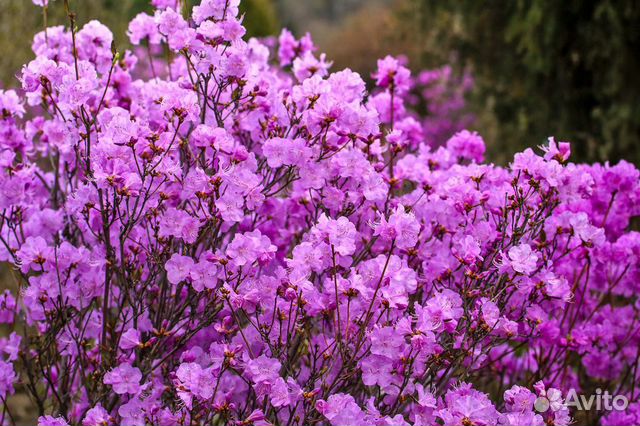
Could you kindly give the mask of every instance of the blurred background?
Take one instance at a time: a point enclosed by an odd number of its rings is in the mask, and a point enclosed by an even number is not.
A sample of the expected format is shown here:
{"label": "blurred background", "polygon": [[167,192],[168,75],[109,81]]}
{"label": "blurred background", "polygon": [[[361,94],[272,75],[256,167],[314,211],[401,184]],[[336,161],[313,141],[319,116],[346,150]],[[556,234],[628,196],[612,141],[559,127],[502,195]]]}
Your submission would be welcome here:
{"label": "blurred background", "polygon": [[[548,135],[572,143],[574,161],[618,161],[622,158],[640,165],[640,3],[636,0],[449,0],[243,0],[242,7],[250,36],[276,35],[286,26],[299,36],[309,31],[319,46],[334,63],[333,70],[350,67],[369,79],[378,58],[389,54],[406,56],[413,71],[451,65],[454,73],[470,72],[474,81],[473,90],[467,93],[466,108],[475,118],[472,128],[479,131],[488,143],[488,160],[505,164],[516,151],[544,143]],[[42,29],[42,11],[28,0],[0,0],[0,86],[9,87],[17,85],[15,76],[21,65],[31,58],[30,46],[32,34]],[[127,47],[126,28],[130,18],[149,8],[146,0],[70,0],[80,25],[93,17],[111,27],[120,49]],[[66,23],[62,0],[50,0],[49,25]],[[198,0],[188,0],[190,7]]]}

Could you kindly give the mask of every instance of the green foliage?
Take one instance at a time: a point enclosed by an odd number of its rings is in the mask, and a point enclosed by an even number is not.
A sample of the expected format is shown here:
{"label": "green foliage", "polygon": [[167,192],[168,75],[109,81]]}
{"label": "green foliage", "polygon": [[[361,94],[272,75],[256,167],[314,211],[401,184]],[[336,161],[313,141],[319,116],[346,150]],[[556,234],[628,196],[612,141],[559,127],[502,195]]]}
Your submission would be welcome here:
{"label": "green foliage", "polygon": [[[15,87],[18,83],[15,77],[22,65],[32,59],[31,44],[34,35],[44,28],[43,9],[34,5],[30,0],[0,0],[0,61],[0,82],[6,86]],[[77,26],[80,27],[89,20],[96,19],[103,23],[113,31],[115,43],[120,50],[129,47],[126,32],[129,20],[138,13],[142,11],[151,11],[150,2],[145,0],[69,0],[70,8],[76,15]],[[69,19],[65,12],[63,0],[51,0],[47,12],[47,20],[48,26],[61,25],[69,25]]]}
{"label": "green foliage", "polygon": [[240,6],[241,14],[244,14],[244,18],[243,23],[247,29],[248,36],[257,37],[262,37],[276,34],[280,28],[274,5],[271,0],[243,0]]}
{"label": "green foliage", "polygon": [[[426,63],[439,62],[450,52],[458,52],[461,64],[472,66],[478,89],[474,104],[481,118],[487,110],[491,112],[498,130],[490,147],[495,156],[507,156],[523,147],[541,144],[549,134],[573,142],[574,159],[591,161],[626,159],[640,163],[640,65],[638,57],[640,50],[640,3],[634,0],[557,1],[541,0],[504,0],[498,1],[458,0],[452,3],[435,0],[408,0],[420,10],[418,28],[430,38],[432,47],[424,49],[422,60]],[[434,52],[433,43],[440,48]]]}
{"label": "green foliage", "polygon": [[[0,87],[14,87],[19,84],[15,77],[23,64],[32,59],[31,44],[34,35],[44,28],[43,9],[36,6],[29,0],[0,0],[0,70]],[[149,0],[69,0],[70,8],[77,16],[76,22],[79,27],[90,20],[97,19],[113,30],[116,46],[122,50],[130,47],[126,33],[129,21],[140,12],[153,13]],[[245,24],[251,36],[261,36],[277,34],[279,27],[274,5],[272,0],[242,0],[242,10],[245,15]],[[50,0],[47,15],[48,26],[69,24],[62,0]],[[185,8],[191,9],[200,0],[187,0]]]}

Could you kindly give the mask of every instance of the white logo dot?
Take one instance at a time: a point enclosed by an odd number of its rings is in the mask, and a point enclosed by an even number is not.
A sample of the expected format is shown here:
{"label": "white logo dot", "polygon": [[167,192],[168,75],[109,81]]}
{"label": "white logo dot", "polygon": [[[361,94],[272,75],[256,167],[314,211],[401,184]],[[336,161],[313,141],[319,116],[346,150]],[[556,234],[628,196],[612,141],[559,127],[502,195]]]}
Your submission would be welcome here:
{"label": "white logo dot", "polygon": [[535,410],[541,413],[545,412],[549,409],[550,405],[549,401],[546,397],[542,396],[536,399],[534,403]]}

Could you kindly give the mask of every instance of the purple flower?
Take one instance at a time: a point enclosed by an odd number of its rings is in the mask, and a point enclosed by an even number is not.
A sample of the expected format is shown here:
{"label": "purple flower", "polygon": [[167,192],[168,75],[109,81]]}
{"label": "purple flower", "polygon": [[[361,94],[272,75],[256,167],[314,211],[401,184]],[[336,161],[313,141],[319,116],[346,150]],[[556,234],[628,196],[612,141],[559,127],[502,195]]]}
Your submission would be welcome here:
{"label": "purple flower", "polygon": [[407,93],[411,85],[410,72],[407,68],[401,65],[399,60],[390,56],[387,56],[383,59],[378,60],[377,67],[377,71],[372,75],[376,80],[376,84],[380,87],[385,88],[389,87],[401,94]]}
{"label": "purple flower", "polygon": [[322,400],[318,400],[316,403],[316,408],[333,426],[344,425],[366,424],[364,414],[351,395],[338,393],[330,396],[326,401]]}
{"label": "purple flower", "polygon": [[404,344],[404,337],[398,332],[391,327],[383,327],[376,329],[372,332],[370,337],[372,346],[371,352],[374,354],[384,356],[393,359],[398,357],[400,353],[400,349]]}
{"label": "purple flower", "polygon": [[243,266],[252,263],[257,260],[263,261],[267,261],[277,248],[270,243],[269,238],[256,230],[248,233],[236,235],[236,236],[227,249],[227,254],[234,262],[237,266]]}
{"label": "purple flower", "polygon": [[132,328],[123,333],[120,340],[119,347],[124,350],[128,350],[139,347],[142,344],[139,330]]}
{"label": "purple flower", "polygon": [[508,254],[510,264],[514,271],[527,275],[529,275],[537,268],[538,255],[534,252],[528,244],[520,244],[509,249]]}
{"label": "purple flower", "polygon": [[266,140],[263,146],[263,152],[267,160],[268,165],[274,169],[283,165],[298,166],[303,166],[306,162],[310,160],[313,154],[311,148],[307,147],[304,139],[298,138],[292,140],[281,138],[273,138]]}
{"label": "purple flower", "polygon": [[378,385],[384,388],[390,385],[398,385],[397,381],[394,376],[395,371],[393,367],[392,360],[382,356],[372,355],[362,361],[361,365],[362,373],[362,381],[365,385],[370,386]]}
{"label": "purple flower", "polygon": [[17,93],[13,90],[4,90],[0,89],[0,110],[4,116],[10,115],[16,117],[22,117],[25,111],[24,107],[20,98]]}
{"label": "purple flower", "polygon": [[17,379],[14,369],[12,364],[4,361],[0,359],[0,396],[5,399],[9,395],[13,394],[14,390],[14,384]]}
{"label": "purple flower", "polygon": [[[178,380],[177,386],[188,391],[192,394],[204,400],[206,400],[212,397],[214,391],[215,379],[212,373],[211,369],[203,369],[198,363],[182,363],[176,372],[176,376]],[[184,400],[190,404],[190,397],[187,396]]]}
{"label": "purple flower", "polygon": [[197,25],[206,19],[211,18],[219,21],[225,17],[236,17],[239,11],[238,7],[241,0],[203,0],[198,6],[194,6],[193,11],[193,18]]}
{"label": "purple flower", "polygon": [[98,404],[87,411],[85,416],[82,421],[82,426],[102,426],[110,424],[112,420],[107,411],[99,404]]}
{"label": "purple flower", "polygon": [[159,235],[163,237],[168,237],[172,236],[183,239],[187,243],[191,244],[195,242],[198,236],[200,225],[200,221],[185,211],[176,209],[171,209],[166,212],[160,225]]}
{"label": "purple flower", "polygon": [[140,382],[142,378],[142,374],[138,368],[134,367],[127,363],[123,363],[113,369],[105,374],[103,381],[106,385],[111,385],[114,392],[118,394],[137,394],[140,390]]}
{"label": "purple flower", "polygon": [[43,237],[38,236],[36,237],[27,237],[24,243],[16,253],[21,265],[21,271],[25,273],[32,269],[38,269],[42,268],[45,262],[51,257],[52,251]]}
{"label": "purple flower", "polygon": [[345,256],[351,255],[355,250],[356,227],[345,217],[340,217],[336,220],[330,219],[323,214],[319,219],[316,228],[338,254]]}
{"label": "purple flower", "polygon": [[271,386],[270,397],[271,402],[274,407],[278,407],[287,406],[291,404],[291,400],[289,394],[289,390],[287,384],[282,377],[278,377],[273,385]]}
{"label": "purple flower", "polygon": [[160,43],[162,37],[159,32],[157,24],[155,22],[154,18],[144,13],[139,13],[129,24],[127,34],[132,44],[139,45],[143,39],[148,39],[149,44],[156,45]]}
{"label": "purple flower", "polygon": [[165,269],[167,272],[167,277],[170,283],[177,284],[185,280],[190,274],[194,269],[195,263],[192,258],[185,256],[177,254],[173,254],[171,258],[165,263]]}
{"label": "purple flower", "polygon": [[485,150],[485,143],[481,136],[479,136],[477,132],[470,132],[466,130],[462,130],[450,138],[447,142],[447,147],[453,155],[466,159],[474,161],[479,163],[483,161]]}
{"label": "purple flower", "polygon": [[406,213],[404,206],[399,205],[390,216],[388,222],[382,217],[379,224],[374,224],[374,235],[379,235],[387,240],[395,240],[396,247],[403,249],[409,249],[414,247],[418,240],[418,236],[420,232],[420,225],[413,213]]}
{"label": "purple flower", "polygon": [[49,415],[45,415],[38,418],[38,426],[69,426],[69,423],[62,417],[61,416],[55,417]]}
{"label": "purple flower", "polygon": [[14,332],[12,332],[8,338],[0,338],[0,350],[7,354],[9,361],[14,361],[18,359],[18,355],[20,350],[20,344],[22,340],[21,336]]}
{"label": "purple flower", "polygon": [[489,399],[486,394],[471,389],[469,385],[463,384],[457,389],[448,391],[445,397],[446,408],[437,410],[435,415],[448,425],[460,424],[491,425],[497,424],[499,414]]}
{"label": "purple flower", "polygon": [[523,387],[515,385],[504,393],[504,397],[505,405],[508,411],[513,412],[526,413],[532,411],[537,396],[529,390]]}
{"label": "purple flower", "polygon": [[276,359],[262,355],[257,358],[250,360],[246,365],[246,371],[253,382],[258,383],[264,382],[275,383],[275,382],[279,376],[279,371],[281,367],[281,363]]}
{"label": "purple flower", "polygon": [[0,296],[0,323],[10,323],[13,321],[16,307],[16,302],[14,298],[11,293],[7,289]]}

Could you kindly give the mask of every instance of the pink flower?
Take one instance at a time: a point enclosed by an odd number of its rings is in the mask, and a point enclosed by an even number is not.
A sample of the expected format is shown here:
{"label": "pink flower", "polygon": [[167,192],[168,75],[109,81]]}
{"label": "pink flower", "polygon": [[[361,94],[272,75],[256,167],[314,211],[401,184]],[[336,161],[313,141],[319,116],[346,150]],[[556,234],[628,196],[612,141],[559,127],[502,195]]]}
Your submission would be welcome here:
{"label": "pink flower", "polygon": [[266,355],[262,355],[249,361],[246,366],[246,371],[253,382],[258,383],[264,382],[275,383],[275,382],[279,376],[279,371],[281,367],[281,363],[276,359],[267,357]]}
{"label": "pink flower", "polygon": [[326,56],[323,52],[318,60],[311,52],[307,52],[294,59],[292,69],[294,74],[298,81],[302,81],[316,75],[324,77],[328,74],[328,69],[332,66],[332,62],[326,60]]}
{"label": "pink flower", "polygon": [[282,31],[278,39],[278,43],[279,47],[278,52],[278,56],[281,66],[291,65],[295,58],[304,55],[308,52],[312,52],[316,50],[316,48],[309,33],[306,33],[300,40],[296,40],[291,32],[285,28]]}
{"label": "pink flower", "polygon": [[345,256],[353,254],[355,250],[356,227],[344,216],[340,217],[336,220],[329,218],[323,214],[319,219],[316,228],[326,238],[337,254]]}
{"label": "pink flower", "polygon": [[120,337],[119,347],[124,350],[129,350],[138,347],[142,343],[140,339],[140,332],[134,328],[130,328],[122,334],[121,339]]}
{"label": "pink flower", "polygon": [[412,212],[406,213],[403,205],[399,205],[389,219],[389,225],[394,227],[397,235],[396,244],[400,249],[409,249],[414,247],[418,241],[418,236],[420,232],[420,225],[415,216]]}
{"label": "pink flower", "polygon": [[485,150],[485,143],[481,136],[479,136],[477,132],[470,132],[467,130],[462,130],[450,138],[447,142],[447,147],[452,154],[465,159],[474,161],[479,163],[483,161]]}
{"label": "pink flower", "polygon": [[398,385],[394,371],[392,360],[388,358],[376,355],[370,355],[362,361],[361,365],[362,373],[362,381],[365,385],[370,386],[378,385],[384,388],[393,385]]}
{"label": "pink flower", "polygon": [[103,426],[111,423],[111,418],[106,410],[102,406],[101,404],[98,404],[92,408],[88,410],[85,416],[82,421],[82,426]]}
{"label": "pink flower", "polygon": [[183,387],[197,397],[206,400],[212,397],[214,391],[215,379],[212,373],[211,369],[203,369],[199,364],[191,362],[192,363],[182,363],[176,372],[176,376],[178,380],[178,386]]}
{"label": "pink flower", "polygon": [[194,268],[195,263],[192,258],[174,253],[170,259],[165,263],[165,268],[167,272],[167,277],[170,283],[177,284],[185,280],[189,276],[191,272]]}
{"label": "pink flower", "polygon": [[10,323],[13,321],[16,307],[16,303],[15,299],[9,291],[10,290],[5,290],[0,297],[0,323]]}
{"label": "pink flower", "polygon": [[318,400],[316,403],[316,408],[323,416],[329,420],[330,424],[334,426],[347,425],[362,425],[366,424],[365,419],[365,415],[362,410],[357,404],[351,395],[338,393],[332,395],[326,400]]}
{"label": "pink flower", "polygon": [[149,44],[156,45],[160,43],[162,37],[158,31],[158,27],[155,22],[154,18],[145,13],[139,13],[129,24],[127,34],[130,40],[133,45],[139,45],[143,39],[148,39]]}
{"label": "pink flower", "polygon": [[382,217],[379,224],[374,224],[374,235],[379,235],[386,240],[394,240],[397,247],[401,249],[407,249],[412,248],[416,245],[420,231],[420,224],[416,219],[414,214],[406,212],[404,206],[399,205],[390,216],[388,222]]}
{"label": "pink flower", "polygon": [[298,45],[296,40],[291,32],[287,29],[283,29],[278,39],[279,46],[278,55],[281,66],[285,66],[291,64],[296,55],[296,50]]}
{"label": "pink flower", "polygon": [[481,248],[479,243],[477,239],[472,235],[467,235],[458,240],[452,249],[452,253],[462,262],[466,264],[471,264],[478,260],[482,260],[481,252]]}
{"label": "pink flower", "polygon": [[39,236],[34,237],[27,237],[24,243],[16,253],[21,265],[21,271],[25,273],[32,269],[38,269],[42,268],[45,262],[51,257],[52,253],[51,249],[43,238]]}
{"label": "pink flower", "polygon": [[103,380],[104,383],[112,386],[113,391],[118,394],[135,394],[139,392],[140,388],[140,382],[142,378],[142,374],[138,368],[134,367],[127,363],[123,363],[106,373]]}
{"label": "pink flower", "polygon": [[0,89],[0,111],[4,115],[11,115],[17,117],[22,117],[25,111],[21,100],[17,93],[13,90],[4,90]]}
{"label": "pink flower", "polygon": [[260,410],[255,410],[242,422],[244,423],[257,426],[271,426],[271,423],[267,419],[263,412]]}
{"label": "pink flower", "polygon": [[500,310],[496,304],[490,300],[486,298],[480,299],[481,307],[482,318],[488,326],[492,329],[495,327],[498,322],[500,314]]}
{"label": "pink flower", "polygon": [[313,153],[311,148],[307,147],[305,139],[299,138],[294,139],[274,138],[266,140],[263,146],[263,152],[270,167],[275,168],[279,167],[283,165],[302,166],[311,159]]}
{"label": "pink flower", "polygon": [[193,18],[197,25],[209,18],[212,18],[219,21],[225,17],[233,18],[239,13],[239,6],[240,0],[203,0],[198,6],[194,6],[193,11]]}
{"label": "pink flower", "polygon": [[427,330],[432,330],[444,328],[448,330],[456,329],[457,321],[463,314],[462,304],[462,300],[458,294],[450,290],[446,289],[437,293],[427,301],[418,322],[418,327]]}
{"label": "pink flower", "polygon": [[538,256],[531,248],[528,244],[520,244],[509,249],[508,255],[510,264],[514,271],[521,273],[525,275],[530,275],[536,268]]}
{"label": "pink flower", "polygon": [[146,404],[138,398],[131,398],[129,401],[121,405],[118,409],[118,415],[122,418],[123,424],[134,425],[139,425],[145,423],[146,412],[148,405]]}
{"label": "pink flower", "polygon": [[270,243],[270,239],[266,236],[262,235],[260,231],[256,230],[251,232],[236,235],[233,241],[229,245],[227,249],[227,255],[233,260],[236,265],[241,266],[253,263],[254,261],[259,260],[262,262],[268,261],[276,250],[276,247]]}
{"label": "pink flower", "polygon": [[169,8],[171,7],[175,9],[179,5],[178,0],[152,0],[151,2],[153,6],[159,9],[164,9]]}
{"label": "pink flower", "polygon": [[556,142],[554,137],[548,137],[548,146],[541,146],[540,148],[545,152],[544,159],[548,161],[553,159],[561,162],[565,162],[569,159],[571,152],[570,144],[567,142]]}
{"label": "pink flower", "polygon": [[62,416],[54,417],[49,415],[45,415],[38,418],[38,426],[69,426],[69,424]]}
{"label": "pink flower", "polygon": [[5,398],[14,392],[14,383],[16,382],[17,378],[12,364],[4,361],[0,359],[0,397]]}
{"label": "pink flower", "polygon": [[504,393],[504,399],[506,408],[511,412],[519,412],[523,413],[532,411],[536,397],[531,391],[523,387],[515,385]]}
{"label": "pink flower", "polygon": [[204,260],[201,256],[201,260],[191,268],[189,274],[194,290],[201,291],[205,288],[215,288],[218,281],[218,267],[212,261]]}
{"label": "pink flower", "polygon": [[374,354],[384,356],[388,358],[395,359],[399,357],[401,352],[400,348],[405,345],[404,337],[397,331],[390,327],[381,327],[376,329],[372,332],[370,337],[372,346],[371,351]]}
{"label": "pink flower", "polygon": [[401,426],[411,426],[411,424],[405,420],[404,416],[401,414],[396,414],[395,416],[391,417],[392,416],[387,416],[383,417],[383,421],[384,420],[386,425]]}
{"label": "pink flower", "polygon": [[497,423],[499,413],[489,399],[486,394],[471,389],[470,385],[465,384],[461,384],[459,389],[452,390],[448,391],[445,397],[446,408],[441,409],[436,411],[436,416],[442,420],[446,425],[461,424],[467,422],[482,426],[486,426],[493,425]]}
{"label": "pink flower", "polygon": [[187,243],[191,244],[195,242],[198,236],[200,226],[200,222],[198,218],[194,217],[185,211],[176,209],[169,209],[164,215],[160,225],[159,235],[163,237],[168,237],[172,236],[183,239]]}
{"label": "pink flower", "polygon": [[[298,39],[286,29],[277,37],[247,37],[238,0],[152,0],[155,11],[136,15],[126,32],[134,49],[112,52],[112,30],[90,18],[76,32],[64,25],[50,27],[33,37],[34,58],[20,72],[21,90],[0,90],[0,269],[7,271],[12,290],[0,293],[0,368],[0,400],[7,399],[21,379],[35,401],[46,397],[40,424],[114,425],[228,423],[233,426],[316,423],[338,426],[565,424],[573,422],[559,387],[591,390],[599,383],[614,383],[622,395],[633,394],[639,315],[640,233],[631,230],[640,211],[640,171],[632,163],[569,164],[570,145],[551,138],[541,150],[525,149],[504,166],[484,162],[485,144],[479,133],[463,130],[473,123],[465,99],[473,85],[473,76],[450,65],[412,75],[403,56],[378,60],[373,89],[353,70],[330,72],[331,58],[317,51],[309,34]],[[554,411],[535,413],[533,391],[516,386],[536,372],[546,372],[551,389],[537,383],[534,391],[548,399]],[[640,405],[633,403],[623,412],[601,416],[604,424],[638,424]],[[502,402],[494,389],[507,389]],[[457,381],[471,378],[478,388]]]}
{"label": "pink flower", "polygon": [[272,385],[270,393],[270,399],[273,406],[276,407],[288,406],[291,402],[289,396],[289,391],[286,383],[282,377],[278,377],[273,385]]}
{"label": "pink flower", "polygon": [[387,56],[383,59],[378,60],[377,65],[378,66],[377,70],[373,75],[376,80],[376,84],[380,87],[385,88],[390,87],[398,92],[398,93],[403,94],[409,90],[411,85],[410,72],[407,68],[401,65],[399,60],[391,56]]}
{"label": "pink flower", "polygon": [[15,332],[12,332],[8,338],[0,338],[0,350],[7,354],[9,361],[14,361],[18,359],[18,355],[20,350],[20,344],[23,338]]}

